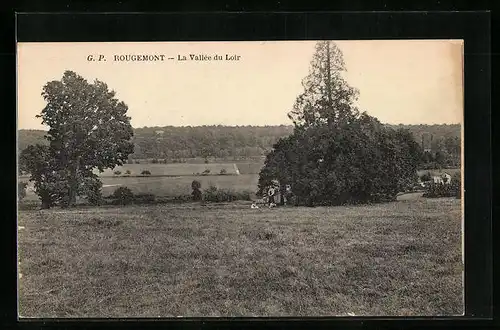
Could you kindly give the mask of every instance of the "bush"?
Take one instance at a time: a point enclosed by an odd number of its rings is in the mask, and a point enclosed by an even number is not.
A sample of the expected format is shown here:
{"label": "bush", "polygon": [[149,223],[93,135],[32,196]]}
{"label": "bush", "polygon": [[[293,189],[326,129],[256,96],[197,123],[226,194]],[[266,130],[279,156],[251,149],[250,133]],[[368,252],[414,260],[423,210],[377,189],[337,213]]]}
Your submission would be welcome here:
{"label": "bush", "polygon": [[364,114],[350,120],[342,120],[336,123],[319,122],[307,128],[299,127],[288,137],[279,139],[272,150],[267,156],[259,174],[258,191],[264,191],[276,180],[291,185],[298,204],[307,206],[324,205],[337,205],[367,203],[396,199],[397,194],[417,181],[417,165],[420,158],[420,148],[409,131],[400,129],[396,130],[384,126],[374,118]]}
{"label": "bush", "polygon": [[134,197],[134,202],[137,204],[150,204],[155,202],[156,198],[154,194],[146,193],[142,193],[140,194],[136,194]]}
{"label": "bush", "polygon": [[23,200],[26,196],[26,190],[28,183],[24,182],[18,182],[18,199],[19,201]]}
{"label": "bush", "polygon": [[211,185],[208,189],[204,191],[203,196],[203,200],[210,202],[230,202],[238,200],[251,200],[250,192],[246,191],[242,192],[235,192],[229,189],[219,189],[215,186]]}
{"label": "bush", "polygon": [[128,168],[125,173],[125,175],[131,175],[131,172]]}
{"label": "bush", "polygon": [[426,191],[423,195],[423,197],[431,198],[448,197],[456,197],[459,192],[457,191],[455,186],[451,184],[437,183],[432,182],[434,183],[429,184]]}
{"label": "bush", "polygon": [[140,164],[140,161],[139,160],[135,160],[135,164]]}
{"label": "bush", "polygon": [[152,160],[153,165],[154,164],[158,164],[159,162],[159,160],[155,158],[155,159]]}
{"label": "bush", "polygon": [[248,201],[252,200],[251,195],[252,194],[248,191],[243,191],[239,192],[235,192],[236,200],[243,200]]}
{"label": "bush", "polygon": [[121,171],[117,170],[115,172],[114,170],[114,175],[118,175],[116,176],[121,175]]}
{"label": "bush", "polygon": [[192,196],[194,201],[198,201],[202,200],[202,194],[200,190],[201,188],[201,184],[199,181],[195,180],[193,181],[192,182],[191,187],[193,191],[192,192]]}
{"label": "bush", "polygon": [[112,196],[118,204],[125,205],[131,204],[134,200],[134,195],[131,190],[127,187],[119,187],[113,192]]}
{"label": "bush", "polygon": [[176,196],[171,199],[172,202],[177,203],[184,203],[192,201],[192,196],[190,195],[179,195],[181,196]]}
{"label": "bush", "polygon": [[462,188],[461,177],[461,173],[455,173],[452,177],[450,185],[452,186],[455,192],[455,197],[459,199],[462,195]]}
{"label": "bush", "polygon": [[420,175],[420,179],[422,182],[431,181],[432,179],[430,172],[428,172],[426,173],[421,176]]}
{"label": "bush", "polygon": [[224,168],[220,170],[220,174],[223,175],[227,174],[226,168],[225,170]]}
{"label": "bush", "polygon": [[143,170],[141,173],[141,175],[147,176],[151,175],[151,172],[148,170]]}
{"label": "bush", "polygon": [[210,173],[210,169],[206,169],[200,174],[203,175],[208,175]]}
{"label": "bush", "polygon": [[79,187],[78,191],[78,195],[86,199],[90,205],[102,205],[104,202],[101,189],[102,187],[102,183],[97,176],[93,176],[84,178]]}

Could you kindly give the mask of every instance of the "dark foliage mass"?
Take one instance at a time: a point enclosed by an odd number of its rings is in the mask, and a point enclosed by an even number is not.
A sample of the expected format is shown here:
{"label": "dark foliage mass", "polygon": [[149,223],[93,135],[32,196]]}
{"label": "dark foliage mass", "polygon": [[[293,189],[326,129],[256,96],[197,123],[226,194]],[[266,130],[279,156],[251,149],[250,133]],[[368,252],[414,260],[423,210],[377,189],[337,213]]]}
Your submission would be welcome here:
{"label": "dark foliage mass", "polygon": [[194,180],[191,185],[193,191],[192,192],[193,199],[194,201],[198,201],[202,200],[202,193],[200,189],[201,189],[201,184],[198,180]]}
{"label": "dark foliage mass", "polygon": [[243,192],[236,192],[231,190],[225,189],[219,189],[218,187],[211,185],[208,189],[204,190],[203,195],[203,200],[207,202],[230,202],[240,200],[244,200],[248,201],[252,199],[251,198],[250,192],[245,191]]}
{"label": "dark foliage mass", "polygon": [[268,187],[278,180],[281,197],[286,194],[286,185],[290,185],[295,205],[337,205],[387,201],[394,200],[399,192],[407,190],[417,182],[416,168],[422,160],[421,148],[408,130],[390,128],[380,123],[377,119],[359,111],[355,105],[359,92],[347,84],[342,74],[345,69],[342,53],[333,42],[324,41],[317,43],[309,74],[303,81],[304,92],[298,96],[295,104],[289,115],[295,126],[293,134],[278,141],[267,157],[259,178],[259,195]]}
{"label": "dark foliage mass", "polygon": [[366,115],[362,116],[350,123],[319,126],[305,130],[297,130],[292,136],[279,140],[274,149],[267,157],[259,178],[259,192],[262,193],[265,188],[272,184],[272,180],[279,180],[281,188],[288,183],[291,187],[296,205],[338,205],[348,203],[361,203],[394,200],[398,192],[409,190],[417,180],[416,172],[420,156],[420,149],[408,131],[387,129],[375,119]]}
{"label": "dark foliage mass", "polygon": [[117,204],[124,205],[132,204],[134,200],[134,195],[132,191],[127,187],[119,187],[113,192],[112,197],[116,202]]}

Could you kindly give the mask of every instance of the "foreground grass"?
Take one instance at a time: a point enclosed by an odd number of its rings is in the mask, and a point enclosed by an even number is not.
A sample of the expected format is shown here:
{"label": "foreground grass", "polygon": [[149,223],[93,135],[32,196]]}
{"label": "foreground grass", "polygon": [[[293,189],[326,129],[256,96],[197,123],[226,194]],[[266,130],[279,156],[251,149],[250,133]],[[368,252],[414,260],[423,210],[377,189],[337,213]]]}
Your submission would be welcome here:
{"label": "foreground grass", "polygon": [[20,212],[19,225],[26,227],[19,232],[20,271],[23,275],[20,281],[20,315],[24,317],[141,317],[202,316],[307,316],[356,314],[365,315],[445,315],[462,313],[462,287],[460,201],[449,199],[428,200],[418,199],[372,206],[324,208],[251,209],[246,205],[161,205],[157,206]]}

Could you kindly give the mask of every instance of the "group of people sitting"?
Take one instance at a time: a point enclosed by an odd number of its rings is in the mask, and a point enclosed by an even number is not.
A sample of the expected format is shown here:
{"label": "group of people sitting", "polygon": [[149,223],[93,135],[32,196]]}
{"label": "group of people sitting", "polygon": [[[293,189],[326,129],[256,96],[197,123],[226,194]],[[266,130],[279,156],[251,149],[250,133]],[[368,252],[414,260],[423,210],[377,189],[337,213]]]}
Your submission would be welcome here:
{"label": "group of people sitting", "polygon": [[[263,203],[264,204],[268,206],[270,208],[276,207],[277,206],[276,201],[277,194],[279,193],[277,188],[273,187],[269,187],[266,194],[262,199]],[[252,209],[259,208],[259,207],[256,202],[253,202],[251,206]],[[291,187],[287,186],[287,191],[289,191]],[[285,199],[285,204],[286,202],[286,197]]]}

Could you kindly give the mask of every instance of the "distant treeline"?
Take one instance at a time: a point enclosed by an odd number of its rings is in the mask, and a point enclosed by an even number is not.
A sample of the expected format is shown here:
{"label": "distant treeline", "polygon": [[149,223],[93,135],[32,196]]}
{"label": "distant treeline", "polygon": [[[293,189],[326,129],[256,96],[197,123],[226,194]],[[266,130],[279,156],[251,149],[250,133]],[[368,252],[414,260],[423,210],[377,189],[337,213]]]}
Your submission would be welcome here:
{"label": "distant treeline", "polygon": [[[289,125],[269,126],[219,126],[176,127],[172,126],[160,127],[146,127],[134,129],[134,137],[135,151],[131,158],[136,159],[181,159],[192,158],[239,159],[266,155],[280,138],[289,135],[293,132],[293,126]],[[424,150],[428,150],[428,162],[446,162],[450,166],[455,166],[460,160],[460,143],[461,129],[459,124],[449,125],[387,125],[393,128],[405,128],[410,130],[416,141]],[[44,136],[45,130],[20,130],[18,134],[18,148],[22,150],[32,144],[45,144]]]}

